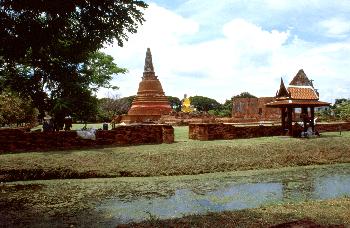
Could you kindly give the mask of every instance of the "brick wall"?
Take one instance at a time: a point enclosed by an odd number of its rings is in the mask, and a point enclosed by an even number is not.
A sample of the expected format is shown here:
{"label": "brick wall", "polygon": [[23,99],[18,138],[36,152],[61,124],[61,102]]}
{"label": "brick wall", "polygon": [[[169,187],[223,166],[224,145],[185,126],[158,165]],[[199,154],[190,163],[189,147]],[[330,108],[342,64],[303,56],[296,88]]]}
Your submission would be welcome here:
{"label": "brick wall", "polygon": [[126,145],[149,144],[172,143],[174,142],[174,130],[172,126],[168,125],[148,125],[137,125],[121,126],[115,129],[107,131],[100,130],[96,132],[96,140],[83,139],[77,136],[77,131],[44,132],[26,132],[20,129],[0,129],[0,152],[29,151],[61,150],[81,148],[85,148],[112,145]]}
{"label": "brick wall", "polygon": [[243,122],[265,121],[270,120],[279,120],[280,118],[280,110],[275,108],[266,108],[265,104],[274,101],[274,97],[263,97],[259,98],[233,98],[232,117],[238,120],[243,120]]}
{"label": "brick wall", "polygon": [[[283,135],[280,125],[272,126],[235,126],[231,124],[207,124],[203,123],[201,124],[189,124],[189,138],[196,140],[206,140],[229,139],[248,138],[259,137],[274,136]],[[345,122],[343,123],[318,123],[316,126],[316,130],[321,133],[324,132],[332,132],[341,130],[344,131],[350,131],[350,122]]]}
{"label": "brick wall", "polygon": [[324,132],[336,132],[341,130],[342,131],[350,131],[350,122],[340,122],[338,123],[317,123],[316,126],[316,130],[321,133]]}
{"label": "brick wall", "polygon": [[204,140],[229,139],[247,138],[258,137],[271,136],[282,135],[281,126],[236,126],[229,124],[189,124],[189,139]]}

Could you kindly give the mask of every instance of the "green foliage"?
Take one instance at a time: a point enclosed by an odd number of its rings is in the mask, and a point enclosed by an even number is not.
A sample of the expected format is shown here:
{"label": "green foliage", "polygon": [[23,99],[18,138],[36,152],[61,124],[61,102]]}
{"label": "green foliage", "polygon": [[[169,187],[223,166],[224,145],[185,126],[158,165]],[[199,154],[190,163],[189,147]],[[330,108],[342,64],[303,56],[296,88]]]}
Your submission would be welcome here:
{"label": "green foliage", "polygon": [[113,63],[113,58],[98,51],[106,44],[111,44],[115,39],[119,46],[123,46],[123,42],[127,40],[129,34],[135,33],[137,28],[144,20],[142,11],[148,5],[141,1],[67,1],[53,0],[33,1],[25,0],[21,1],[3,0],[0,4],[0,29],[2,33],[0,37],[0,91],[10,88],[11,90],[19,92],[21,97],[31,97],[35,106],[39,108],[41,113],[52,108],[55,115],[60,116],[69,112],[81,118],[83,114],[88,116],[97,111],[96,101],[91,92],[103,87],[117,89],[109,83],[114,74],[125,73],[126,69],[120,68]]}
{"label": "green foliage", "polygon": [[99,52],[94,52],[90,54],[89,58],[82,66],[81,72],[83,75],[86,82],[93,91],[97,91],[101,87],[116,89],[118,89],[118,87],[110,85],[109,82],[113,79],[113,75],[122,73],[123,74],[127,72],[127,69],[123,68],[119,68],[113,61],[113,57],[104,53],[97,51]]}
{"label": "green foliage", "polygon": [[181,110],[181,102],[179,98],[178,97],[168,96],[167,95],[168,102],[169,100],[170,106],[171,106],[173,110],[177,112]]}
{"label": "green foliage", "polygon": [[328,109],[326,110],[322,110],[315,113],[316,117],[317,115],[318,121],[322,121],[329,122],[336,120],[335,116],[334,115],[334,111],[332,109]]}
{"label": "green foliage", "polygon": [[350,100],[343,98],[338,98],[340,99],[335,99],[335,102],[333,106],[331,107],[335,108],[339,105],[343,103],[343,102],[347,102]]}
{"label": "green foliage", "polygon": [[37,109],[32,107],[32,103],[30,99],[24,100],[19,96],[12,92],[7,91],[3,91],[0,95],[0,125],[5,126],[5,125],[10,126],[14,124],[20,124],[25,123],[32,124],[37,121],[38,111]]}
{"label": "green foliage", "polygon": [[74,1],[48,0],[36,1],[24,0],[20,1],[6,0],[2,0],[0,7],[0,22],[2,34],[0,41],[0,55],[9,63],[18,63],[25,58],[30,61],[32,66],[41,66],[47,69],[51,67],[46,63],[65,60],[71,63],[87,59],[88,54],[102,48],[105,43],[112,43],[115,38],[119,46],[123,46],[123,42],[128,39],[128,34],[136,33],[138,26],[144,21],[142,10],[148,6],[144,2],[132,0],[128,1]]}
{"label": "green foliage", "polygon": [[346,121],[350,121],[350,99],[340,98],[341,99],[336,99],[334,105],[331,105],[328,109],[317,112],[317,114],[318,118],[322,121],[335,121],[339,120]]}
{"label": "green foliage", "polygon": [[135,96],[128,96],[130,97],[116,98],[105,98],[99,99],[98,104],[98,116],[99,120],[106,122],[107,122],[111,121],[114,116],[118,115],[127,114],[127,113],[131,106],[133,100],[134,100]]}
{"label": "green foliage", "polygon": [[257,98],[257,97],[253,95],[248,92],[243,92],[238,95],[233,96],[233,98]]}
{"label": "green foliage", "polygon": [[350,100],[346,100],[348,101],[343,101],[342,103],[338,104],[336,108],[335,107],[335,112],[336,114],[341,120],[350,121]]}
{"label": "green foliage", "polygon": [[209,114],[212,115],[220,117],[231,117],[232,113],[232,101],[230,100],[226,100],[224,104],[221,104],[214,109],[208,111]]}
{"label": "green foliage", "polygon": [[197,111],[203,111],[207,112],[207,111],[220,108],[220,106],[221,104],[214,99],[206,97],[200,96],[194,96],[189,98],[191,102],[191,105],[196,108]]}

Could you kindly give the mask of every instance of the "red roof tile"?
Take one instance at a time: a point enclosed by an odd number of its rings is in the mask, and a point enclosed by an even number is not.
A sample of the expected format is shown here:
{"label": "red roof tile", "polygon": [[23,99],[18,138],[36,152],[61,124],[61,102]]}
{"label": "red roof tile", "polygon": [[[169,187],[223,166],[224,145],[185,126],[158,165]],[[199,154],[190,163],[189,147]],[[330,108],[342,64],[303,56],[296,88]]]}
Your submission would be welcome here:
{"label": "red roof tile", "polygon": [[291,99],[311,100],[318,100],[319,98],[317,94],[313,88],[311,87],[288,87],[288,92],[290,93]]}

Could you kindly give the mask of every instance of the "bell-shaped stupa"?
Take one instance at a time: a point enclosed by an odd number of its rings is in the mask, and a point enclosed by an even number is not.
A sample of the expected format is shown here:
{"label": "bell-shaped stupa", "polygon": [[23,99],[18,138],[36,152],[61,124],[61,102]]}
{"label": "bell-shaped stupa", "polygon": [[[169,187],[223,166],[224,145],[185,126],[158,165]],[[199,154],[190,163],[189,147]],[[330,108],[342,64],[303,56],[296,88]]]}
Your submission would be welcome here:
{"label": "bell-shaped stupa", "polygon": [[156,121],[160,119],[161,115],[165,115],[171,113],[172,109],[166,96],[162,88],[162,86],[157,76],[155,75],[150,48],[148,48],[146,54],[144,69],[142,80],[139,84],[137,95],[133,101],[130,110],[128,111],[128,115],[123,118],[123,121],[128,122],[143,122]]}

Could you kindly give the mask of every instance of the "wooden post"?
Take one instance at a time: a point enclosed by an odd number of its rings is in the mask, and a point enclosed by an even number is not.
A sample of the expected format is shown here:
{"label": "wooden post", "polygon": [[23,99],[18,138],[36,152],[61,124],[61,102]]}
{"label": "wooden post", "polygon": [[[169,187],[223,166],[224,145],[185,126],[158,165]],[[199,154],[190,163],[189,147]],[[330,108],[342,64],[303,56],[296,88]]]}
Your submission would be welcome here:
{"label": "wooden post", "polygon": [[289,136],[293,136],[292,127],[292,109],[294,108],[288,107],[287,110],[287,120],[288,132]]}
{"label": "wooden post", "polygon": [[310,107],[311,117],[310,116],[311,120],[310,118],[310,124],[312,128],[312,131],[315,132],[314,116],[314,107]]}
{"label": "wooden post", "polygon": [[284,132],[286,128],[286,124],[285,120],[286,116],[286,108],[282,107],[281,110],[281,120],[282,128],[283,132]]}

